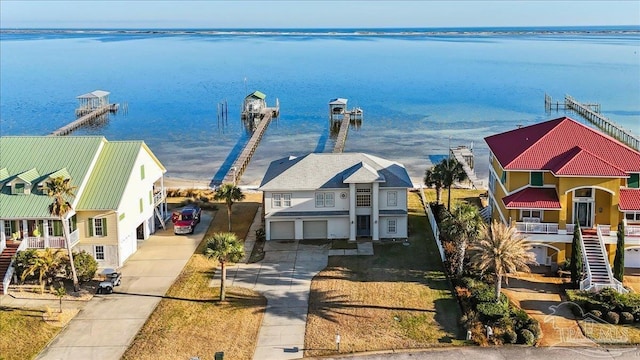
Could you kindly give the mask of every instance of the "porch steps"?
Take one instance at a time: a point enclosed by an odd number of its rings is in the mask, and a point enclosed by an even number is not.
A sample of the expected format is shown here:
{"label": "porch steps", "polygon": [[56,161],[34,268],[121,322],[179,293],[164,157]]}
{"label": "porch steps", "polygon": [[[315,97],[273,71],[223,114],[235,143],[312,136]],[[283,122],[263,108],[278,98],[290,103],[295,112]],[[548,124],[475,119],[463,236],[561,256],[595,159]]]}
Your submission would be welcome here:
{"label": "porch steps", "polygon": [[480,210],[480,215],[483,220],[487,223],[491,223],[491,208],[488,206],[487,206]]}
{"label": "porch steps", "polygon": [[16,253],[20,243],[15,241],[7,240],[7,246],[0,255],[0,295],[4,294],[5,285],[3,281],[4,277],[8,270],[13,256]]}
{"label": "porch steps", "polygon": [[584,247],[587,258],[584,265],[589,267],[591,274],[591,282],[594,283],[604,285],[615,285],[615,278],[605,262],[608,262],[607,255],[603,253],[597,233],[595,229],[582,229],[582,238],[583,242],[582,246]]}

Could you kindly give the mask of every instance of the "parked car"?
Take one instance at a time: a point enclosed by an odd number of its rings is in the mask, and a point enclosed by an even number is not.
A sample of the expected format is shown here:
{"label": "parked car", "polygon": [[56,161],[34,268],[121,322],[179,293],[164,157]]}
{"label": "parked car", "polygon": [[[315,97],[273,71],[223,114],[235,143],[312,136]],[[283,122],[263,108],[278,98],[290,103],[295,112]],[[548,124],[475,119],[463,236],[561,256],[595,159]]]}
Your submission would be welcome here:
{"label": "parked car", "polygon": [[192,204],[186,206],[183,208],[176,210],[172,213],[172,220],[174,227],[174,234],[190,234],[194,232],[196,225],[200,222],[201,214],[201,209],[197,206]]}

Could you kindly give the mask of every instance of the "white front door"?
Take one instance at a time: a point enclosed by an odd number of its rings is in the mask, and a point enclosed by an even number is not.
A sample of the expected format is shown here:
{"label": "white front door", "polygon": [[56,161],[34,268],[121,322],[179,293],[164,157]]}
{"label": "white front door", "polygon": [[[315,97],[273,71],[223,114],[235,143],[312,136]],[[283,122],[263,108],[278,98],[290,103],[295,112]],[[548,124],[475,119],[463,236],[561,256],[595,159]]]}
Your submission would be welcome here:
{"label": "white front door", "polygon": [[574,203],[574,224],[577,220],[582,228],[591,228],[593,225],[593,219],[594,215],[593,208],[593,202],[589,201],[580,201]]}
{"label": "white front door", "polygon": [[538,245],[534,245],[536,246],[533,246],[531,251],[535,254],[536,262],[540,265],[548,265],[547,262],[547,247]]}

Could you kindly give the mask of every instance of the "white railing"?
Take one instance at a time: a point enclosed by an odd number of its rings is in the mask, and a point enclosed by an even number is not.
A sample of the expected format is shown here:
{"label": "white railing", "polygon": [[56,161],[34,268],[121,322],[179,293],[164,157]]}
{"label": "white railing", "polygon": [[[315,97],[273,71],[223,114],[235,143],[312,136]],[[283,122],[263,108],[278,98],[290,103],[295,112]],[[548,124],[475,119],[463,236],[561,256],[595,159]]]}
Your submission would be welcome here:
{"label": "white railing", "polygon": [[445,253],[439,236],[439,229],[434,215],[431,209],[424,193],[422,183],[420,186],[420,193],[424,208],[428,218],[433,234],[436,244],[437,244],[441,259],[444,262],[446,259]]}
{"label": "white railing", "polygon": [[72,247],[79,243],[80,238],[79,237],[79,231],[77,228],[75,231],[71,232],[69,236],[70,240],[70,246]]}
{"label": "white railing", "polygon": [[7,247],[6,244],[6,238],[4,234],[0,234],[0,253]]}
{"label": "white railing", "polygon": [[625,226],[625,235],[628,236],[640,236],[640,225],[629,225]]}
{"label": "white railing", "polygon": [[[15,269],[13,265],[14,264],[14,260],[12,257],[12,259],[7,270],[3,279],[3,295],[6,295],[14,273]],[[25,241],[21,241],[20,245],[18,247],[16,252],[22,251],[26,249],[27,247],[27,242]]]}
{"label": "white railing", "polygon": [[624,288],[623,284],[613,276],[612,270],[608,258],[606,250],[604,245],[602,229],[606,226],[598,225],[597,228],[598,242],[600,246],[600,250],[604,258],[604,262],[610,283],[596,283],[592,282],[592,278],[584,244],[582,240],[582,234],[580,234],[580,238],[582,247],[582,251],[584,258],[584,263],[586,266],[588,274],[587,278],[581,282],[581,290],[599,291],[605,288],[613,288],[620,293],[628,293],[628,290]]}
{"label": "white railing", "polygon": [[572,224],[566,224],[566,232],[567,234],[571,234],[573,233],[575,228],[575,224],[571,223]]}
{"label": "white railing", "polygon": [[162,191],[158,192],[153,195],[154,203],[155,207],[156,206],[163,202],[166,197],[166,191],[163,187]]}
{"label": "white railing", "polygon": [[588,262],[588,258],[585,246],[581,232],[578,233],[578,234],[583,260],[583,267],[586,268],[587,272],[587,277],[583,280],[580,283],[580,290],[587,290],[591,288],[592,284],[591,285],[592,277],[591,270]]}
{"label": "white railing", "polygon": [[533,233],[554,234],[558,234],[558,223],[545,223],[523,222],[516,222],[516,228],[519,232],[524,233]]}
{"label": "white railing", "polygon": [[598,224],[597,227],[597,231],[604,236],[610,236],[611,230],[611,226],[607,224],[606,225]]}
{"label": "white railing", "polygon": [[[43,237],[27,237],[21,242],[26,243],[26,248],[42,249],[51,248],[62,249],[66,248],[66,244],[64,236],[51,236],[46,239]],[[76,228],[76,230],[70,234],[70,241],[71,247],[75,246],[79,241],[79,232]]]}

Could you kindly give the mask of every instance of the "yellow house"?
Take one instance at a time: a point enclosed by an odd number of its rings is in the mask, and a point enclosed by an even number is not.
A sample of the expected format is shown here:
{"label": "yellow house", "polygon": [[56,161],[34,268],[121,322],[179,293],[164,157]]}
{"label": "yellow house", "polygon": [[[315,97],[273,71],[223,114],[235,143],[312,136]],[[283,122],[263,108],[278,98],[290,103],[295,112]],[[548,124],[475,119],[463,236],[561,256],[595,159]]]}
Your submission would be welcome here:
{"label": "yellow house", "polygon": [[560,263],[570,256],[574,227],[576,223],[580,225],[583,244],[583,252],[588,263],[584,288],[592,288],[615,283],[610,269],[615,253],[618,224],[625,223],[626,242],[625,267],[640,267],[640,153],[617,140],[567,117],[563,117],[484,138],[490,149],[489,204],[493,220],[515,225],[521,233],[525,233],[534,246],[533,250],[540,265],[552,265]]}

